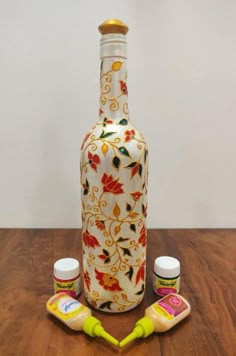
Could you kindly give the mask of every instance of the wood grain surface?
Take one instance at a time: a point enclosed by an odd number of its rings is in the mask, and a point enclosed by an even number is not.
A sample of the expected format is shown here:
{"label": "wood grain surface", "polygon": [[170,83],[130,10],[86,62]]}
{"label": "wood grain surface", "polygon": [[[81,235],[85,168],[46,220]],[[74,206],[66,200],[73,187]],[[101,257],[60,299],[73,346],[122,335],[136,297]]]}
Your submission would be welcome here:
{"label": "wood grain surface", "polygon": [[[181,263],[181,294],[188,299],[192,307],[191,315],[165,334],[154,334],[145,339],[138,339],[123,349],[111,345],[104,340],[87,336],[82,332],[76,332],[69,329],[51,316],[47,314],[45,303],[53,293],[53,263],[58,259],[64,257],[76,257],[81,263],[81,230],[62,230],[0,229],[0,293],[1,301],[0,314],[1,318],[0,329],[0,356],[17,355],[79,355],[86,356],[113,355],[184,356],[199,355],[203,356],[236,355],[236,336],[235,332],[236,316],[235,304],[236,296],[236,230],[149,230],[148,239],[147,283],[144,301],[135,309],[122,314],[108,314],[93,310],[93,315],[101,320],[106,330],[119,340],[123,339],[132,329],[136,321],[143,316],[145,308],[159,299],[152,291],[152,274],[154,259],[161,255],[168,255],[178,258]],[[83,292],[78,299],[85,304]]]}

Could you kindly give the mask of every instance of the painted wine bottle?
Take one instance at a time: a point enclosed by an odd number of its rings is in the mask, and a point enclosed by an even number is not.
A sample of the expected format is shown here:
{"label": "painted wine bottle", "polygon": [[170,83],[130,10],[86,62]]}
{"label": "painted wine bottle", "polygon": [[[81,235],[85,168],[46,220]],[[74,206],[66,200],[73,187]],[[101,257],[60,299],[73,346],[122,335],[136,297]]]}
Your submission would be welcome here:
{"label": "painted wine bottle", "polygon": [[147,233],[146,225],[147,201],[148,151],[143,137],[132,124],[129,118],[128,105],[127,70],[127,54],[126,35],[129,29],[125,24],[117,20],[112,19],[105,22],[98,27],[101,34],[101,48],[100,99],[99,119],[91,131],[85,136],[81,148],[81,183],[82,217],[83,269],[85,296],[88,302],[96,308],[108,312],[123,312],[134,308],[142,301],[145,290]]}

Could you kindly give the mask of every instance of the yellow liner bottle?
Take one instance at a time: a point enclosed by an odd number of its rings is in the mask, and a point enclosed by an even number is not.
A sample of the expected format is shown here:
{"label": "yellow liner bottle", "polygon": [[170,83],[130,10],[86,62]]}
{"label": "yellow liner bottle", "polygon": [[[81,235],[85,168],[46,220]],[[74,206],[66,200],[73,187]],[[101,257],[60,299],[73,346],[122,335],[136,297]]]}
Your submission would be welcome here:
{"label": "yellow liner bottle", "polygon": [[49,299],[46,305],[48,312],[54,316],[65,324],[71,329],[79,331],[83,330],[87,334],[92,337],[98,336],[103,338],[115,345],[119,344],[118,340],[117,340],[104,330],[102,326],[100,321],[91,315],[91,310],[87,307],[71,297],[65,293],[58,293]]}
{"label": "yellow liner bottle", "polygon": [[133,340],[137,338],[145,338],[154,332],[164,332],[168,330],[174,326],[190,314],[191,307],[187,300],[181,296],[177,294],[171,293],[150,306],[145,310],[145,316],[136,323],[134,328],[132,332],[124,339],[119,343],[120,347],[124,346]]}

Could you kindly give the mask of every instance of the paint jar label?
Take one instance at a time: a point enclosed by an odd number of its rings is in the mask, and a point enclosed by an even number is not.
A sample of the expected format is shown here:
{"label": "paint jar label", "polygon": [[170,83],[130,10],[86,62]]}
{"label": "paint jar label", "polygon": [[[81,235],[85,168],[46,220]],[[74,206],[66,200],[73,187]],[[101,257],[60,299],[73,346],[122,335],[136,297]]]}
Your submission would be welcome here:
{"label": "paint jar label", "polygon": [[185,310],[189,308],[188,307],[187,305],[183,300],[183,299],[175,295],[170,294],[166,296],[157,302],[153,304],[153,307],[156,313],[161,316],[167,320],[171,321]]}
{"label": "paint jar label", "polygon": [[77,297],[80,293],[80,275],[70,280],[63,280],[59,279],[54,276],[54,294],[63,292],[68,294],[69,295],[73,298]]}
{"label": "paint jar label", "polygon": [[163,296],[167,295],[171,293],[177,293],[179,292],[180,282],[180,276],[179,276],[172,278],[166,278],[159,276],[154,273],[153,278],[153,289],[155,293],[161,296]]}

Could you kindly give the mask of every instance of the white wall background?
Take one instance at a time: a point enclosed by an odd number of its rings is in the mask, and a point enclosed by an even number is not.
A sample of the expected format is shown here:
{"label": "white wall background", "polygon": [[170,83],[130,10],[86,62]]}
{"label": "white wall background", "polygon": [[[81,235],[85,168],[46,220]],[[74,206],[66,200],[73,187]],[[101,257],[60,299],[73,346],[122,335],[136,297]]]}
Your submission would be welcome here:
{"label": "white wall background", "polygon": [[150,150],[149,209],[148,227],[236,227],[236,16],[236,2],[228,0],[185,0],[121,1],[102,0],[98,1],[64,0],[0,0],[0,227],[80,227],[79,155],[81,142],[84,135],[97,119],[99,90],[99,34],[96,27],[107,18],[116,17],[127,23],[131,29],[128,36],[129,72],[129,102],[131,119],[145,136]]}

